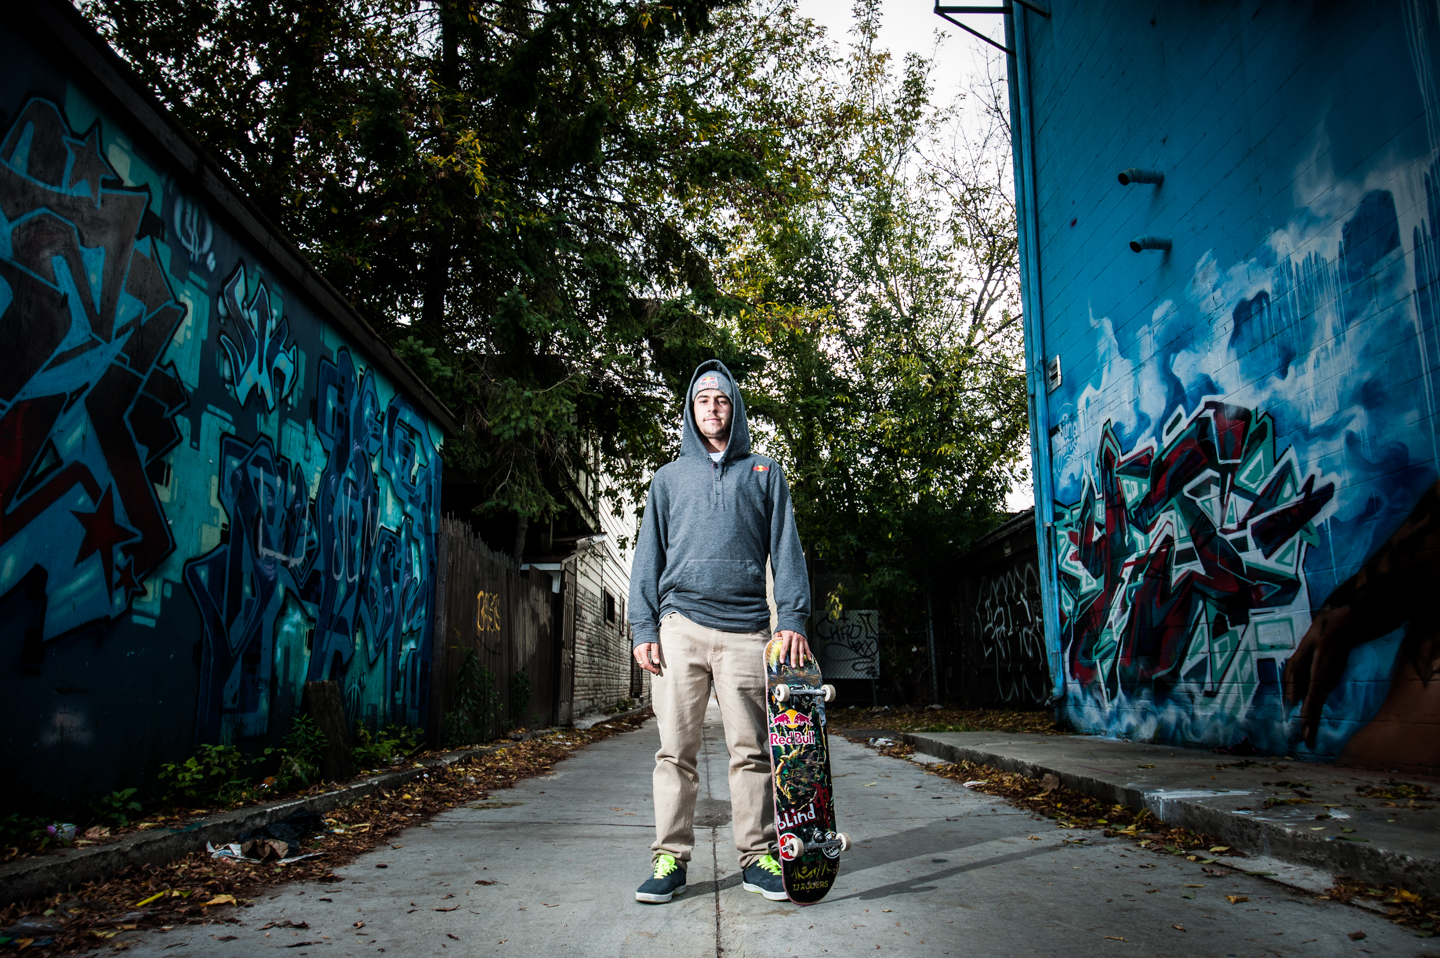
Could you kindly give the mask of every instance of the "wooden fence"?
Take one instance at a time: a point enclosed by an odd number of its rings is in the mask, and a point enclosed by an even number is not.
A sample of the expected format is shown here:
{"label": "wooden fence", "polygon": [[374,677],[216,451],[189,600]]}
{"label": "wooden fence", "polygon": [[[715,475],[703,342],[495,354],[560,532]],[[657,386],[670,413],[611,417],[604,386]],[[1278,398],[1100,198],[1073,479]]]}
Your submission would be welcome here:
{"label": "wooden fence", "polygon": [[490,550],[464,522],[448,516],[441,520],[437,581],[438,605],[435,627],[434,676],[429,725],[430,741],[442,740],[446,715],[454,710],[461,670],[468,649],[473,651],[489,680],[495,706],[480,734],[488,740],[516,727],[543,727],[570,719],[562,675],[565,649],[562,607],[564,592],[553,592],[549,574],[521,572],[513,558]]}

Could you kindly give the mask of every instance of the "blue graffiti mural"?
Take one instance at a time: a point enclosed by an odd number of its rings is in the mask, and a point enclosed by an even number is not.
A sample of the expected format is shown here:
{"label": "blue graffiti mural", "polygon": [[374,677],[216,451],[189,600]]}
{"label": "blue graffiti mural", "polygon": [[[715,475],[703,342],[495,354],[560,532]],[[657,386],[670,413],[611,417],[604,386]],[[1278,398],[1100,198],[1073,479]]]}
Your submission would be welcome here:
{"label": "blue graffiti mural", "polygon": [[288,322],[273,311],[269,293],[264,283],[259,283],[249,298],[245,300],[246,278],[245,266],[242,262],[224,284],[218,312],[222,318],[230,320],[239,342],[226,333],[221,333],[220,342],[227,359],[227,377],[238,403],[243,407],[253,391],[257,391],[267,411],[273,411],[277,401],[287,398],[295,384],[297,373],[297,348],[292,344],[287,347]]}
{"label": "blue graffiti mural", "polygon": [[[247,405],[267,414],[298,407],[305,356],[260,269],[237,258],[226,280],[212,291],[188,266],[212,267],[217,233],[202,209],[169,183],[173,216],[163,220],[152,208],[152,189],[127,187],[105,153],[100,122],[77,134],[54,102],[29,101],[0,141],[0,346],[8,360],[0,366],[0,608],[24,621],[25,661],[42,661],[44,643],[122,620],[154,627],[176,582],[193,598],[200,625],[195,739],[216,743],[272,733],[277,696],[288,700],[280,715],[288,721],[306,680],[339,680],[352,720],[421,724],[428,701],[430,612],[441,462],[426,418],[382,381],[341,346],[311,362],[312,399],[299,420],[279,416],[273,431],[234,425]],[[208,334],[203,321],[212,309],[219,321]]]}
{"label": "blue graffiti mural", "polygon": [[187,390],[164,354],[186,312],[165,278],[155,238],[164,228],[149,209],[150,191],[126,187],[102,153],[99,121],[81,135],[71,129],[55,103],[33,98],[10,126],[0,147],[0,352],[6,359],[0,366],[0,594],[24,589],[36,609],[38,635],[46,641],[124,615],[176,543],[155,489],[169,482],[167,455],[181,440],[174,419],[187,402]]}
{"label": "blue graffiti mural", "polygon": [[[300,661],[280,670],[296,681],[332,679],[341,682],[351,720],[420,724],[427,699],[430,649],[425,639],[434,599],[428,586],[434,558],[440,462],[424,421],[404,397],[394,397],[383,412],[373,372],[358,373],[348,350],[340,349],[336,362],[321,360],[318,370],[316,436],[326,460],[312,488],[299,465],[278,454],[267,436],[250,445],[228,435],[221,442],[219,500],[229,522],[226,540],[185,567],[185,580],[203,614],[205,634],[199,713],[206,736],[219,741],[266,732],[278,653]],[[285,621],[300,621],[304,644],[280,641],[279,633]],[[394,498],[395,526],[382,522],[385,498]]]}
{"label": "blue graffiti mural", "polygon": [[[1429,532],[1425,494],[1437,477],[1435,370],[1440,369],[1440,265],[1434,232],[1440,220],[1440,163],[1427,161],[1418,174],[1394,170],[1391,182],[1423,184],[1424,202],[1397,202],[1394,189],[1353,190],[1342,181],[1328,193],[1354,196],[1343,220],[1306,211],[1271,236],[1264,254],[1223,269],[1208,252],[1196,265],[1182,301],[1161,303],[1145,336],[1174,346],[1143,364],[1102,319],[1100,372],[1061,410],[1054,443],[1060,608],[1071,716],[1082,726],[1140,737],[1220,746],[1246,740],[1263,750],[1423,767],[1440,766],[1440,750],[1417,746],[1414,715],[1440,713],[1440,705],[1409,704],[1408,733],[1380,735],[1373,724],[1394,710],[1404,661],[1421,662],[1425,641],[1410,614],[1369,617],[1386,628],[1349,629],[1337,638],[1328,631],[1341,613],[1393,592],[1363,570],[1371,556],[1410,549]],[[1129,406],[1135,418],[1095,422],[1090,411]],[[1401,229],[1401,209],[1423,211],[1410,230]],[[1427,662],[1413,666],[1415,683],[1429,683]],[[1423,556],[1410,569],[1430,569]]]}
{"label": "blue graffiti mural", "polygon": [[[1068,674],[1087,691],[1091,722],[1109,711],[1129,712],[1129,722],[1154,722],[1171,711],[1166,737],[1203,738],[1205,733],[1185,726],[1199,714],[1205,723],[1237,730],[1269,747],[1283,749],[1287,743],[1272,733],[1279,706],[1280,667],[1309,625],[1310,603],[1303,572],[1307,552],[1317,541],[1316,525],[1335,495],[1335,483],[1311,473],[1302,477],[1292,448],[1276,456],[1274,423],[1269,416],[1208,399],[1191,416],[1178,409],[1161,438],[1124,453],[1110,423],[1105,426],[1095,468],[1098,486],[1087,477],[1081,498],[1056,517],[1062,639]],[[1257,711],[1269,722],[1255,722]]]}

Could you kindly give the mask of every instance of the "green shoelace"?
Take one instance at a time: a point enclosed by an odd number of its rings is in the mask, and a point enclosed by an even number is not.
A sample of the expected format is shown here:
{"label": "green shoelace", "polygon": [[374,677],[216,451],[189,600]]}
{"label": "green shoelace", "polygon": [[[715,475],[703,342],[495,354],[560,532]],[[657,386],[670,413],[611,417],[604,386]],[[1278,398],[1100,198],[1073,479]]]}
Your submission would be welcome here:
{"label": "green shoelace", "polygon": [[780,863],[773,855],[766,854],[756,861],[756,864],[766,871],[773,875],[777,875],[781,874],[782,870]]}
{"label": "green shoelace", "polygon": [[654,868],[654,878],[659,879],[664,878],[675,872],[678,866],[677,860],[674,857],[667,854],[662,854],[655,859]]}

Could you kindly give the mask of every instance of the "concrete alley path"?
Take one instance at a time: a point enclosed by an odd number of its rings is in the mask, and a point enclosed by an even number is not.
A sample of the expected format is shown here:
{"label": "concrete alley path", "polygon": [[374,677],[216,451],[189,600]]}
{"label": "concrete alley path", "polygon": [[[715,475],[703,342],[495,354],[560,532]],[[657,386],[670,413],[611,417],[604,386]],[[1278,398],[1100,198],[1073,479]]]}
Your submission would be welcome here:
{"label": "concrete alley path", "polygon": [[[1013,956],[1017,955],[1330,956],[1368,954],[1440,958],[1440,949],[1365,911],[1305,897],[1256,877],[1206,875],[1199,865],[1088,832],[1064,831],[996,799],[832,736],[838,817],[858,845],[843,857],[839,882],[825,902],[808,908],[766,901],[741,889],[731,833],[723,736],[712,701],[702,755],[696,855],[688,871],[689,892],[668,905],[641,905],[632,894],[647,874],[653,825],[649,778],[658,741],[653,721],[638,732],[611,737],[557,765],[553,773],[444,814],[336,871],[343,883],[286,885],[239,912],[240,925],[179,926],[171,932],[129,932],[130,955],[249,957],[279,949],[300,956],[463,955],[664,956],[900,955]],[[1232,905],[1226,895],[1249,897]]]}

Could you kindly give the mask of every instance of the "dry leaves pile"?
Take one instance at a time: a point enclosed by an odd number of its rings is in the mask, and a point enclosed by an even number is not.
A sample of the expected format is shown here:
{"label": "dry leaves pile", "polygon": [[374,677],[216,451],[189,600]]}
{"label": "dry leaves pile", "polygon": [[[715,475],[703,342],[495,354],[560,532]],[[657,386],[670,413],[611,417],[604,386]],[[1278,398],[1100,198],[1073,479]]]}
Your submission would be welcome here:
{"label": "dry leaves pile", "polygon": [[[120,931],[194,923],[235,921],[231,913],[271,887],[294,881],[341,882],[331,871],[409,827],[419,825],[438,813],[513,786],[518,781],[543,774],[581,748],[618,733],[634,730],[651,716],[648,710],[638,715],[605,723],[586,730],[567,729],[473,758],[470,762],[436,768],[394,790],[382,790],[326,816],[328,831],[306,846],[304,852],[322,852],[320,856],[282,865],[211,859],[206,851],[197,852],[163,866],[131,866],[111,877],[47,899],[16,903],[0,909],[0,928],[17,928],[12,942],[37,958],[72,954],[104,945]],[[116,941],[110,947],[121,950],[128,944]]]}
{"label": "dry leaves pile", "polygon": [[1349,903],[1358,899],[1363,902],[1385,906],[1388,920],[1414,930],[1417,937],[1428,938],[1435,936],[1437,925],[1440,921],[1440,898],[1428,897],[1397,887],[1379,888],[1367,883],[1337,875],[1335,884],[1322,899],[1334,900]]}
{"label": "dry leaves pile", "polygon": [[[1226,846],[1212,836],[1166,825],[1147,810],[1112,804],[1061,786],[1056,776],[1048,774],[1039,780],[1021,774],[1005,772],[990,766],[968,761],[927,766],[929,772],[964,783],[974,790],[1006,798],[1017,805],[1055,820],[1058,827],[1066,829],[1101,829],[1107,837],[1132,837],[1142,846],[1208,864],[1221,857],[1244,857],[1242,852]],[[872,740],[876,743],[862,742],[887,757],[908,758],[915,753],[914,747],[899,741]]]}
{"label": "dry leaves pile", "polygon": [[970,784],[974,790],[1004,797],[1019,806],[1055,820],[1058,827],[1066,829],[1101,829],[1106,837],[1133,837],[1141,846],[1208,864],[1222,857],[1244,857],[1242,852],[1227,846],[1212,836],[1169,825],[1159,820],[1147,809],[1136,810],[1128,806],[1112,804],[1061,786],[1055,776],[1047,775],[1039,780],[977,763],[967,762],[931,766],[932,773]]}
{"label": "dry leaves pile", "polygon": [[829,720],[841,728],[882,728],[890,730],[913,732],[956,732],[989,731],[1028,734],[1071,734],[1066,727],[1056,722],[1052,711],[938,709],[917,707],[877,710],[858,707],[830,710]]}

